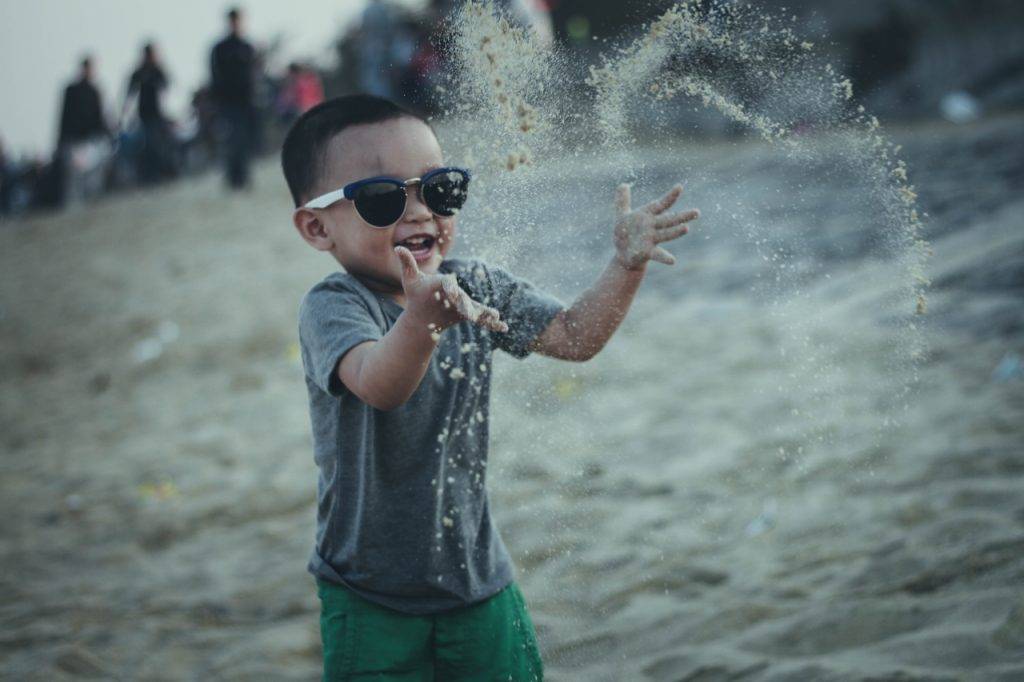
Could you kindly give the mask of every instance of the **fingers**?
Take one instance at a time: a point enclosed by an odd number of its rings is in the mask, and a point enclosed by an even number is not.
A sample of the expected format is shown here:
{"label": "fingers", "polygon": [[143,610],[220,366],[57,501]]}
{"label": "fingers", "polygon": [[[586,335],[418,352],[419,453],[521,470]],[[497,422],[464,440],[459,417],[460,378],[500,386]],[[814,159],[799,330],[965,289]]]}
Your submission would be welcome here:
{"label": "fingers", "polygon": [[413,281],[421,274],[414,257],[407,248],[400,246],[396,246],[395,251],[401,261],[402,267],[402,275],[403,283],[407,281]]}
{"label": "fingers", "polygon": [[675,226],[679,224],[689,222],[700,217],[700,210],[691,210],[660,216],[653,222],[656,229],[663,229]]}
{"label": "fingers", "polygon": [[674,256],[662,247],[657,246],[650,252],[650,259],[667,265],[673,265],[677,262]]}
{"label": "fingers", "polygon": [[482,312],[475,304],[469,296],[460,289],[454,295],[454,304],[457,311],[463,318],[475,323],[477,322]]}
{"label": "fingers", "polygon": [[623,183],[617,187],[615,201],[618,215],[624,215],[630,211],[631,201],[631,190],[628,184]]}
{"label": "fingers", "polygon": [[508,326],[504,321],[500,320],[500,313],[495,309],[478,303],[474,301],[473,305],[479,309],[479,314],[476,320],[476,324],[495,332],[504,332],[508,331]]}
{"label": "fingers", "polygon": [[688,225],[682,224],[674,227],[656,231],[653,238],[654,243],[656,244],[675,239],[683,235],[688,233]]}
{"label": "fingers", "polygon": [[469,317],[471,312],[466,301],[467,297],[457,282],[457,277],[453,274],[449,273],[441,277],[441,282],[445,300],[445,308],[454,307],[459,314],[463,317]]}
{"label": "fingers", "polygon": [[496,318],[492,319],[488,317],[483,325],[484,327],[493,332],[504,333],[510,330],[506,322]]}
{"label": "fingers", "polygon": [[463,291],[460,297],[464,303],[465,309],[464,317],[475,324],[497,332],[506,332],[508,328],[507,324],[501,320],[499,311],[491,307],[482,304],[472,299]]}
{"label": "fingers", "polygon": [[651,202],[644,207],[645,210],[655,215],[659,215],[673,205],[683,191],[682,184],[676,184],[661,198]]}
{"label": "fingers", "polygon": [[455,275],[450,273],[442,277],[442,286],[448,301],[453,305],[461,317],[493,331],[504,332],[508,330],[507,324],[500,320],[500,312],[494,308],[481,304],[470,297],[458,284]]}
{"label": "fingers", "polygon": [[457,303],[457,296],[461,289],[458,284],[456,275],[452,273],[447,273],[440,276],[442,288],[445,294],[453,304]]}

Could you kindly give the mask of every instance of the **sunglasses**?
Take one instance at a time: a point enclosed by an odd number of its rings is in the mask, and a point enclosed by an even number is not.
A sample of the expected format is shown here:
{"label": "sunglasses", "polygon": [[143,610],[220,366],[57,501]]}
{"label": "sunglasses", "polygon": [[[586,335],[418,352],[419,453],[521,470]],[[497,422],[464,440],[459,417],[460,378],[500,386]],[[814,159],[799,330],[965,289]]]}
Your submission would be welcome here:
{"label": "sunglasses", "polygon": [[415,186],[420,199],[433,214],[446,217],[454,215],[461,209],[466,200],[470,177],[469,170],[453,167],[444,167],[430,171],[421,177],[402,181],[395,178],[381,176],[364,179],[349,184],[340,189],[320,196],[304,204],[303,208],[316,209],[325,208],[343,199],[352,201],[359,216],[372,227],[385,228],[397,222],[405,212],[408,195],[407,188]]}

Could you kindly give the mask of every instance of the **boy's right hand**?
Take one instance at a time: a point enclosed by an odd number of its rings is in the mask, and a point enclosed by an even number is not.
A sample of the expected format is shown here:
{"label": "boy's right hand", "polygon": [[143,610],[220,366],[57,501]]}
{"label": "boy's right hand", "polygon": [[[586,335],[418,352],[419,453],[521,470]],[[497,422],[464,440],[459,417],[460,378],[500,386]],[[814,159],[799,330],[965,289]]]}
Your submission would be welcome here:
{"label": "boy's right hand", "polygon": [[406,300],[406,311],[432,332],[440,332],[464,319],[495,332],[508,332],[508,325],[502,321],[497,310],[473,300],[458,284],[455,274],[430,274],[420,271],[413,255],[406,247],[398,246],[394,248],[402,264],[402,284]]}

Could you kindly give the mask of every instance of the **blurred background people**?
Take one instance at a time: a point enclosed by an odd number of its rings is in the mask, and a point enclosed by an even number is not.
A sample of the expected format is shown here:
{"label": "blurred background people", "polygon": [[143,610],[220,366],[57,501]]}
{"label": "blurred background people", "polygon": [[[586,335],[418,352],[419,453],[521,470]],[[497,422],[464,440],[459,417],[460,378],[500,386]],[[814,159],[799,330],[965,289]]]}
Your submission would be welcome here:
{"label": "blurred background people", "polygon": [[178,136],[181,143],[182,167],[185,172],[195,172],[207,168],[218,155],[217,120],[217,108],[209,85],[205,84],[192,91],[188,114],[183,122]]}
{"label": "blurred background people", "polygon": [[0,215],[7,215],[11,210],[12,198],[12,184],[14,171],[13,164],[8,161],[4,150],[2,138],[0,141]]}
{"label": "blurred background people", "polygon": [[359,71],[359,89],[366,93],[392,99],[396,97],[392,70],[398,25],[398,9],[385,0],[369,0],[362,14],[357,41],[357,47]]}
{"label": "blurred background people", "polygon": [[287,126],[300,115],[320,102],[324,100],[324,92],[320,77],[313,69],[303,64],[293,62],[288,66],[288,71],[279,93],[277,103],[277,111],[282,124]]}
{"label": "blurred background people", "polygon": [[168,78],[159,61],[154,43],[147,43],[143,48],[141,64],[130,74],[122,117],[122,129],[127,128],[126,120],[134,109],[136,122],[134,139],[138,141],[134,157],[137,180],[144,185],[178,175],[177,151],[171,124],[162,111],[161,97],[168,84]]}
{"label": "blurred background people", "polygon": [[[229,33],[209,51],[201,38],[196,55],[191,48],[164,54],[150,43],[139,61],[130,59],[117,67],[131,75],[114,146],[91,59],[83,60],[81,72],[63,93],[56,152],[19,148],[15,155],[9,129],[6,150],[8,202],[16,213],[20,207],[53,207],[107,190],[148,184],[178,175],[199,172],[221,161],[230,187],[243,187],[248,183],[250,162],[258,155],[273,153],[292,120],[325,97],[361,91],[387,96],[424,115],[443,115],[462,86],[459,71],[449,64],[450,46],[434,38],[450,31],[449,21],[463,0],[360,0],[347,3],[331,53],[324,41],[287,45],[296,27],[280,22],[276,34],[263,28],[261,42],[250,43],[240,10],[228,12]],[[855,8],[839,0],[820,0],[815,11],[804,5],[793,14],[794,28],[811,37],[824,31],[835,40],[815,44],[815,53],[845,67],[856,101],[887,120],[940,116],[954,123],[966,123],[987,115],[1018,109],[1024,102],[1024,56],[1018,48],[1022,11],[1018,5],[974,4],[916,5],[889,0],[871,0]],[[606,0],[492,0],[513,24],[530,29],[541,42],[554,40],[574,55],[564,86],[585,93],[586,70],[607,47],[606,36],[634,35],[674,0],[635,4]],[[746,106],[773,107],[776,114],[794,120],[798,133],[812,130],[816,123],[800,102],[777,99],[769,81],[749,71],[732,52],[698,46],[678,50],[666,63],[666,72],[702,71],[716,74],[718,90]],[[672,126],[705,136],[740,135],[745,128],[705,108],[673,105],[671,111],[637,111],[641,125],[656,125],[662,116],[672,116]],[[735,0],[706,0],[696,9],[709,23],[723,22]],[[176,102],[167,66],[171,64],[194,95]],[[182,40],[169,25],[162,28],[163,44]],[[184,62],[195,62],[196,73],[185,76]],[[173,107],[188,108],[176,117],[166,115]],[[103,59],[115,54],[105,41]],[[783,0],[765,0],[764,6],[774,6]],[[123,50],[133,57],[134,42]]]}
{"label": "blurred background people", "polygon": [[66,203],[74,203],[83,199],[91,199],[100,193],[104,187],[106,167],[111,155],[111,132],[104,115],[101,94],[93,82],[93,61],[89,55],[81,60],[78,78],[67,86],[64,92],[61,110],[56,158],[59,169],[60,183],[60,200]]}
{"label": "blurred background people", "polygon": [[228,13],[229,34],[214,46],[211,55],[211,93],[219,121],[221,131],[227,183],[232,189],[242,189],[249,185],[249,167],[255,141],[257,116],[254,103],[256,56],[253,46],[242,37],[242,16],[239,8],[232,8]]}

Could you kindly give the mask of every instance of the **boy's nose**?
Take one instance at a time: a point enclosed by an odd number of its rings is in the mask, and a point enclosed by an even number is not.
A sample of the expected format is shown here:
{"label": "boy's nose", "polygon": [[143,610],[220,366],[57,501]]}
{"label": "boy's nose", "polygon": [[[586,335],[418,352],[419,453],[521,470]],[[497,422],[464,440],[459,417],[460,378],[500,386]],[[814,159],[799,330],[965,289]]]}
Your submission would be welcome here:
{"label": "boy's nose", "polygon": [[402,222],[424,222],[432,218],[433,214],[421,199],[418,187],[413,187],[408,189],[408,194],[405,213],[402,218]]}

